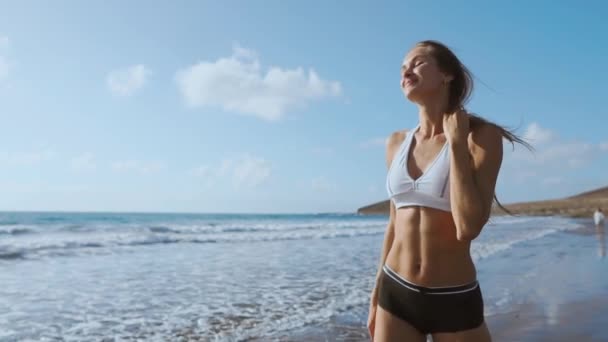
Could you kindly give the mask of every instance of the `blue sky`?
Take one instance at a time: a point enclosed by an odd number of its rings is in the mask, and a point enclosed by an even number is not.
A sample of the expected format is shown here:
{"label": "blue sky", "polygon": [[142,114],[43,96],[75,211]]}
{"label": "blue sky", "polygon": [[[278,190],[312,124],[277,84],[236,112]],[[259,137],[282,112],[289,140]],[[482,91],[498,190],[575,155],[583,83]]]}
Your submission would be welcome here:
{"label": "blue sky", "polygon": [[507,149],[496,192],[504,203],[564,196],[608,184],[608,113],[605,107],[608,45],[604,43],[608,27],[601,15],[608,7],[600,1],[560,5],[550,1],[491,3],[470,0],[466,6],[452,2],[347,2],[306,1],[222,2],[129,2],[27,1],[4,4],[0,16],[0,114],[2,121],[0,152],[0,210],[150,211],[193,212],[313,212],[346,211],[386,198],[383,140],[393,131],[417,125],[417,108],[405,100],[398,85],[401,59],[416,41],[435,38],[450,46],[480,81],[468,109],[506,126],[531,139],[537,150],[534,155],[519,147],[513,152]]}

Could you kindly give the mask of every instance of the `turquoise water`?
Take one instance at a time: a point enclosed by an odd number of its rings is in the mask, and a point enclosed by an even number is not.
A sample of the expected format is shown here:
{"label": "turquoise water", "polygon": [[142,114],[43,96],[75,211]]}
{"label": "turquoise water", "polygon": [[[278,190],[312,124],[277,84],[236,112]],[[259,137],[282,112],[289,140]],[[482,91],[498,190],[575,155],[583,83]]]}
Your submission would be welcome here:
{"label": "turquoise water", "polygon": [[[74,341],[112,339],[117,341],[138,339],[148,341],[187,340],[184,336],[197,336],[203,340],[236,341],[255,339],[265,340],[310,327],[322,327],[335,320],[363,326],[367,315],[368,300],[377,265],[387,218],[383,216],[362,216],[345,214],[285,215],[43,213],[0,213],[0,341],[47,340]],[[521,278],[537,269],[537,255],[544,241],[580,227],[580,222],[562,218],[522,218],[494,218],[472,246],[472,254],[477,264],[488,316],[506,310],[523,297],[518,293],[519,283],[502,279],[500,269],[508,266],[509,260],[517,260],[521,267]]]}

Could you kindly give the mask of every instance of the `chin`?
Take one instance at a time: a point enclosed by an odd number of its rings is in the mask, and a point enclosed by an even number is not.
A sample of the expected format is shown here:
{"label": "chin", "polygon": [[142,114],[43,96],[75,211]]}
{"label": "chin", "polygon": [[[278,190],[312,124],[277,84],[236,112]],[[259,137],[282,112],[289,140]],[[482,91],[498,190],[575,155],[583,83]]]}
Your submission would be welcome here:
{"label": "chin", "polygon": [[418,102],[416,101],[420,98],[419,94],[420,95],[415,89],[409,89],[411,90],[404,89],[403,92],[405,96],[409,101],[414,102]]}

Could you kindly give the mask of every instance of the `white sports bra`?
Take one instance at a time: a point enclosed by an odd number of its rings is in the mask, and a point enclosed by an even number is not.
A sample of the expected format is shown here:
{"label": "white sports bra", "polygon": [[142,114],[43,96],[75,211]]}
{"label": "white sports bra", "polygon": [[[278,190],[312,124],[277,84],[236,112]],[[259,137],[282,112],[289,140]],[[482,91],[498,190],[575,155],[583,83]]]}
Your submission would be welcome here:
{"label": "white sports bra", "polygon": [[414,136],[420,127],[419,125],[413,130],[408,132],[403,142],[394,157],[388,171],[386,185],[389,196],[394,203],[396,208],[411,206],[421,206],[428,207],[450,212],[451,210],[450,202],[449,179],[450,159],[448,143],[446,142],[436,157],[418,179],[414,180],[409,174],[407,166],[407,162],[409,153]]}

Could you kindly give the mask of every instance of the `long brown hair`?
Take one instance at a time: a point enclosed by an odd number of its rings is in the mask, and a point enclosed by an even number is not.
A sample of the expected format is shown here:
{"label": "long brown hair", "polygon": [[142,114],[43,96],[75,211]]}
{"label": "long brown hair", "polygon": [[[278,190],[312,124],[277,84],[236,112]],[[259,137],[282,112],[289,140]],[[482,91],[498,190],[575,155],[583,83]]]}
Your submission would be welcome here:
{"label": "long brown hair", "polygon": [[[416,46],[427,48],[436,61],[441,71],[454,77],[449,84],[448,104],[446,112],[450,113],[454,112],[463,107],[469,100],[474,88],[474,82],[472,73],[470,71],[447,46],[439,42],[432,40],[425,40],[416,44]],[[527,142],[505,127],[489,121],[475,114],[469,113],[469,117],[470,127],[472,130],[483,125],[489,125],[493,126],[499,130],[503,138],[507,140],[514,146],[515,142],[521,144],[532,151],[533,147]],[[500,202],[494,193],[494,199],[497,205],[509,214],[511,214]]]}

